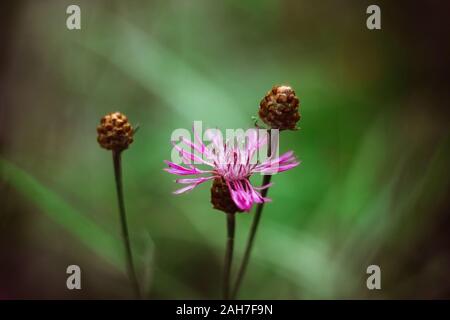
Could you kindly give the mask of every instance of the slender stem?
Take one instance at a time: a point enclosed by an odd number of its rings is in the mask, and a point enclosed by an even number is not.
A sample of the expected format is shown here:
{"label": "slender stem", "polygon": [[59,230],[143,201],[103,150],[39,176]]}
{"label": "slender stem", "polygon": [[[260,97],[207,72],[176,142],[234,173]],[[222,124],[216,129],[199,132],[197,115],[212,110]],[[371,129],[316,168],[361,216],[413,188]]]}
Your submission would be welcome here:
{"label": "slender stem", "polygon": [[230,277],[231,269],[233,254],[234,241],[235,227],[235,213],[227,213],[227,237],[225,257],[224,273],[223,294],[225,300],[228,300],[230,296]]}
{"label": "slender stem", "polygon": [[[237,295],[246,271],[254,241],[264,205],[264,202],[258,204],[256,210],[254,218],[252,224],[243,259],[240,267],[232,294],[232,299],[235,299]],[[271,131],[267,129],[268,137],[268,143],[267,156],[270,157],[271,155]],[[271,180],[272,175],[264,175],[263,179],[262,186],[269,184]],[[268,192],[268,188],[261,190],[261,196],[266,197]]]}
{"label": "slender stem", "polygon": [[137,298],[141,297],[138,283],[134,267],[131,248],[130,243],[128,230],[126,218],[126,214],[124,201],[122,180],[121,159],[121,151],[113,151],[113,158],[115,178],[118,201],[119,210],[121,225],[122,236],[123,238],[126,256],[126,264],[128,276],[131,282],[134,291]]}

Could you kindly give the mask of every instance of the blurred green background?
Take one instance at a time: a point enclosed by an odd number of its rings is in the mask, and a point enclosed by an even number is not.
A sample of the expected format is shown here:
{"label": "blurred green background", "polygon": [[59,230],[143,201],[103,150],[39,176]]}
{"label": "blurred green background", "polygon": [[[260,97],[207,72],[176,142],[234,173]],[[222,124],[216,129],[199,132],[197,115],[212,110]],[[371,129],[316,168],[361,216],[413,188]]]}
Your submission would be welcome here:
{"label": "blurred green background", "polygon": [[[442,2],[434,1],[419,4],[377,1],[382,10],[382,31],[369,31],[366,27],[366,8],[372,2],[360,1],[228,0],[76,1],[81,8],[81,31],[66,30],[66,7],[75,1],[13,1],[2,4],[0,148],[0,298],[126,298],[133,297],[124,270],[124,255],[120,237],[111,154],[98,147],[95,128],[102,115],[116,110],[127,114],[132,123],[141,125],[134,142],[123,158],[125,196],[130,229],[142,287],[146,287],[148,299],[220,298],[223,257],[225,245],[225,215],[211,208],[207,184],[186,195],[174,196],[174,177],[162,171],[164,159],[170,159],[170,135],[175,128],[190,128],[194,120],[203,120],[204,127],[249,128],[261,98],[275,84],[290,84],[296,91],[301,103],[301,131],[282,133],[280,151],[294,150],[303,163],[294,170],[275,176],[269,195],[274,201],[266,206],[240,297],[250,299],[415,298],[450,298],[450,242],[448,206],[449,187],[448,64],[449,51],[447,14]],[[238,216],[234,274],[242,255],[253,214]],[[82,269],[82,290],[66,290],[66,266],[77,263]],[[366,268],[373,263],[382,267],[382,290],[369,291],[366,287]]]}

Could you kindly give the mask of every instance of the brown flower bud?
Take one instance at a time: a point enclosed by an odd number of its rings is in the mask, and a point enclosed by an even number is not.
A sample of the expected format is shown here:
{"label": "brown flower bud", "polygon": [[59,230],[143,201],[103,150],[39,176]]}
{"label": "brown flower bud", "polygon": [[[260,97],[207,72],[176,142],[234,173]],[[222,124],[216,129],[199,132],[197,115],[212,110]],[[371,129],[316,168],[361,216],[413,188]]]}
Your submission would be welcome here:
{"label": "brown flower bud", "polygon": [[229,189],[226,183],[223,178],[215,178],[211,190],[211,202],[214,208],[222,211],[226,213],[230,213],[243,212],[236,205],[232,199]]}
{"label": "brown flower bud", "polygon": [[288,86],[274,86],[260,102],[259,115],[262,121],[274,129],[285,130],[295,130],[297,122],[299,121],[301,117],[299,113],[299,100],[292,88]]}
{"label": "brown flower bud", "polygon": [[100,146],[106,149],[116,151],[121,151],[127,149],[129,145],[133,142],[133,137],[134,131],[126,116],[119,112],[115,112],[106,115],[101,119],[100,124],[97,128],[98,137],[97,140],[99,142]]}

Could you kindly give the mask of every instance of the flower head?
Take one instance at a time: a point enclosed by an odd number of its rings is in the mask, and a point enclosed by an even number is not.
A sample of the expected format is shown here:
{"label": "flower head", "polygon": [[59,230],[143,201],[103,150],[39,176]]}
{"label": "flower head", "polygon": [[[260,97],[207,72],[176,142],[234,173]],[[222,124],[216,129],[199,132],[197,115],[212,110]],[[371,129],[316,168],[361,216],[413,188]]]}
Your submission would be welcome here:
{"label": "flower head", "polygon": [[260,102],[259,115],[262,121],[272,128],[282,130],[295,130],[297,122],[299,121],[301,117],[299,113],[299,100],[294,91],[291,87],[282,85],[283,86],[274,86]]}
{"label": "flower head", "polygon": [[97,128],[98,137],[97,140],[99,142],[100,146],[106,149],[116,151],[122,151],[128,148],[128,147],[133,141],[133,136],[134,132],[133,128],[125,115],[119,112],[115,112],[106,115],[101,119],[100,123]]}
{"label": "flower head", "polygon": [[[273,174],[294,168],[299,164],[291,150],[279,157],[269,157],[261,161],[255,159],[259,150],[266,142],[266,136],[258,139],[257,130],[248,131],[245,139],[223,142],[220,132],[206,131],[211,134],[208,140],[212,142],[210,146],[206,147],[194,130],[195,142],[182,138],[181,142],[192,151],[187,151],[178,145],[174,144],[174,148],[180,153],[183,165],[168,161],[164,162],[169,166],[163,170],[181,176],[193,176],[195,177],[177,179],[176,183],[187,185],[173,193],[180,194],[188,191],[207,181],[215,179],[211,191],[211,202],[215,208],[229,213],[249,211],[254,203],[263,203],[271,200],[260,195],[259,191],[268,188],[270,184],[259,187],[252,186],[250,178],[254,173]],[[194,165],[193,162],[204,165],[208,169],[204,170]]]}

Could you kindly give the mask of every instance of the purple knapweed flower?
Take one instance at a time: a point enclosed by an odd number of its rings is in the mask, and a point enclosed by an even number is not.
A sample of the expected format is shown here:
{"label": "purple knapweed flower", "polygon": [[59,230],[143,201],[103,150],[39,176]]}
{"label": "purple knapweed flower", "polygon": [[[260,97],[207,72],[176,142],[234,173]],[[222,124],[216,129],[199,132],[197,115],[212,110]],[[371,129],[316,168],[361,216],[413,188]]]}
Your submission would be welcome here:
{"label": "purple knapweed flower", "polygon": [[[269,198],[262,197],[259,191],[268,188],[271,184],[258,187],[253,186],[249,179],[255,173],[269,175],[292,169],[299,164],[291,150],[278,157],[266,157],[261,161],[255,159],[262,146],[266,144],[266,136],[258,139],[257,129],[250,129],[247,133],[245,139],[222,142],[222,136],[218,130],[214,131],[208,130],[209,136],[211,143],[207,148],[194,130],[195,143],[182,137],[180,141],[193,152],[187,151],[178,145],[174,144],[175,149],[179,152],[184,165],[180,165],[170,161],[164,161],[169,166],[163,170],[181,176],[197,176],[190,178],[182,178],[175,181],[180,184],[186,184],[186,186],[174,192],[174,194],[180,194],[188,191],[207,181],[214,179],[212,194],[212,202],[215,208],[227,212],[249,212],[254,203],[270,202]],[[203,165],[210,168],[203,171],[192,163]],[[230,198],[229,204],[224,205],[224,196]]]}

